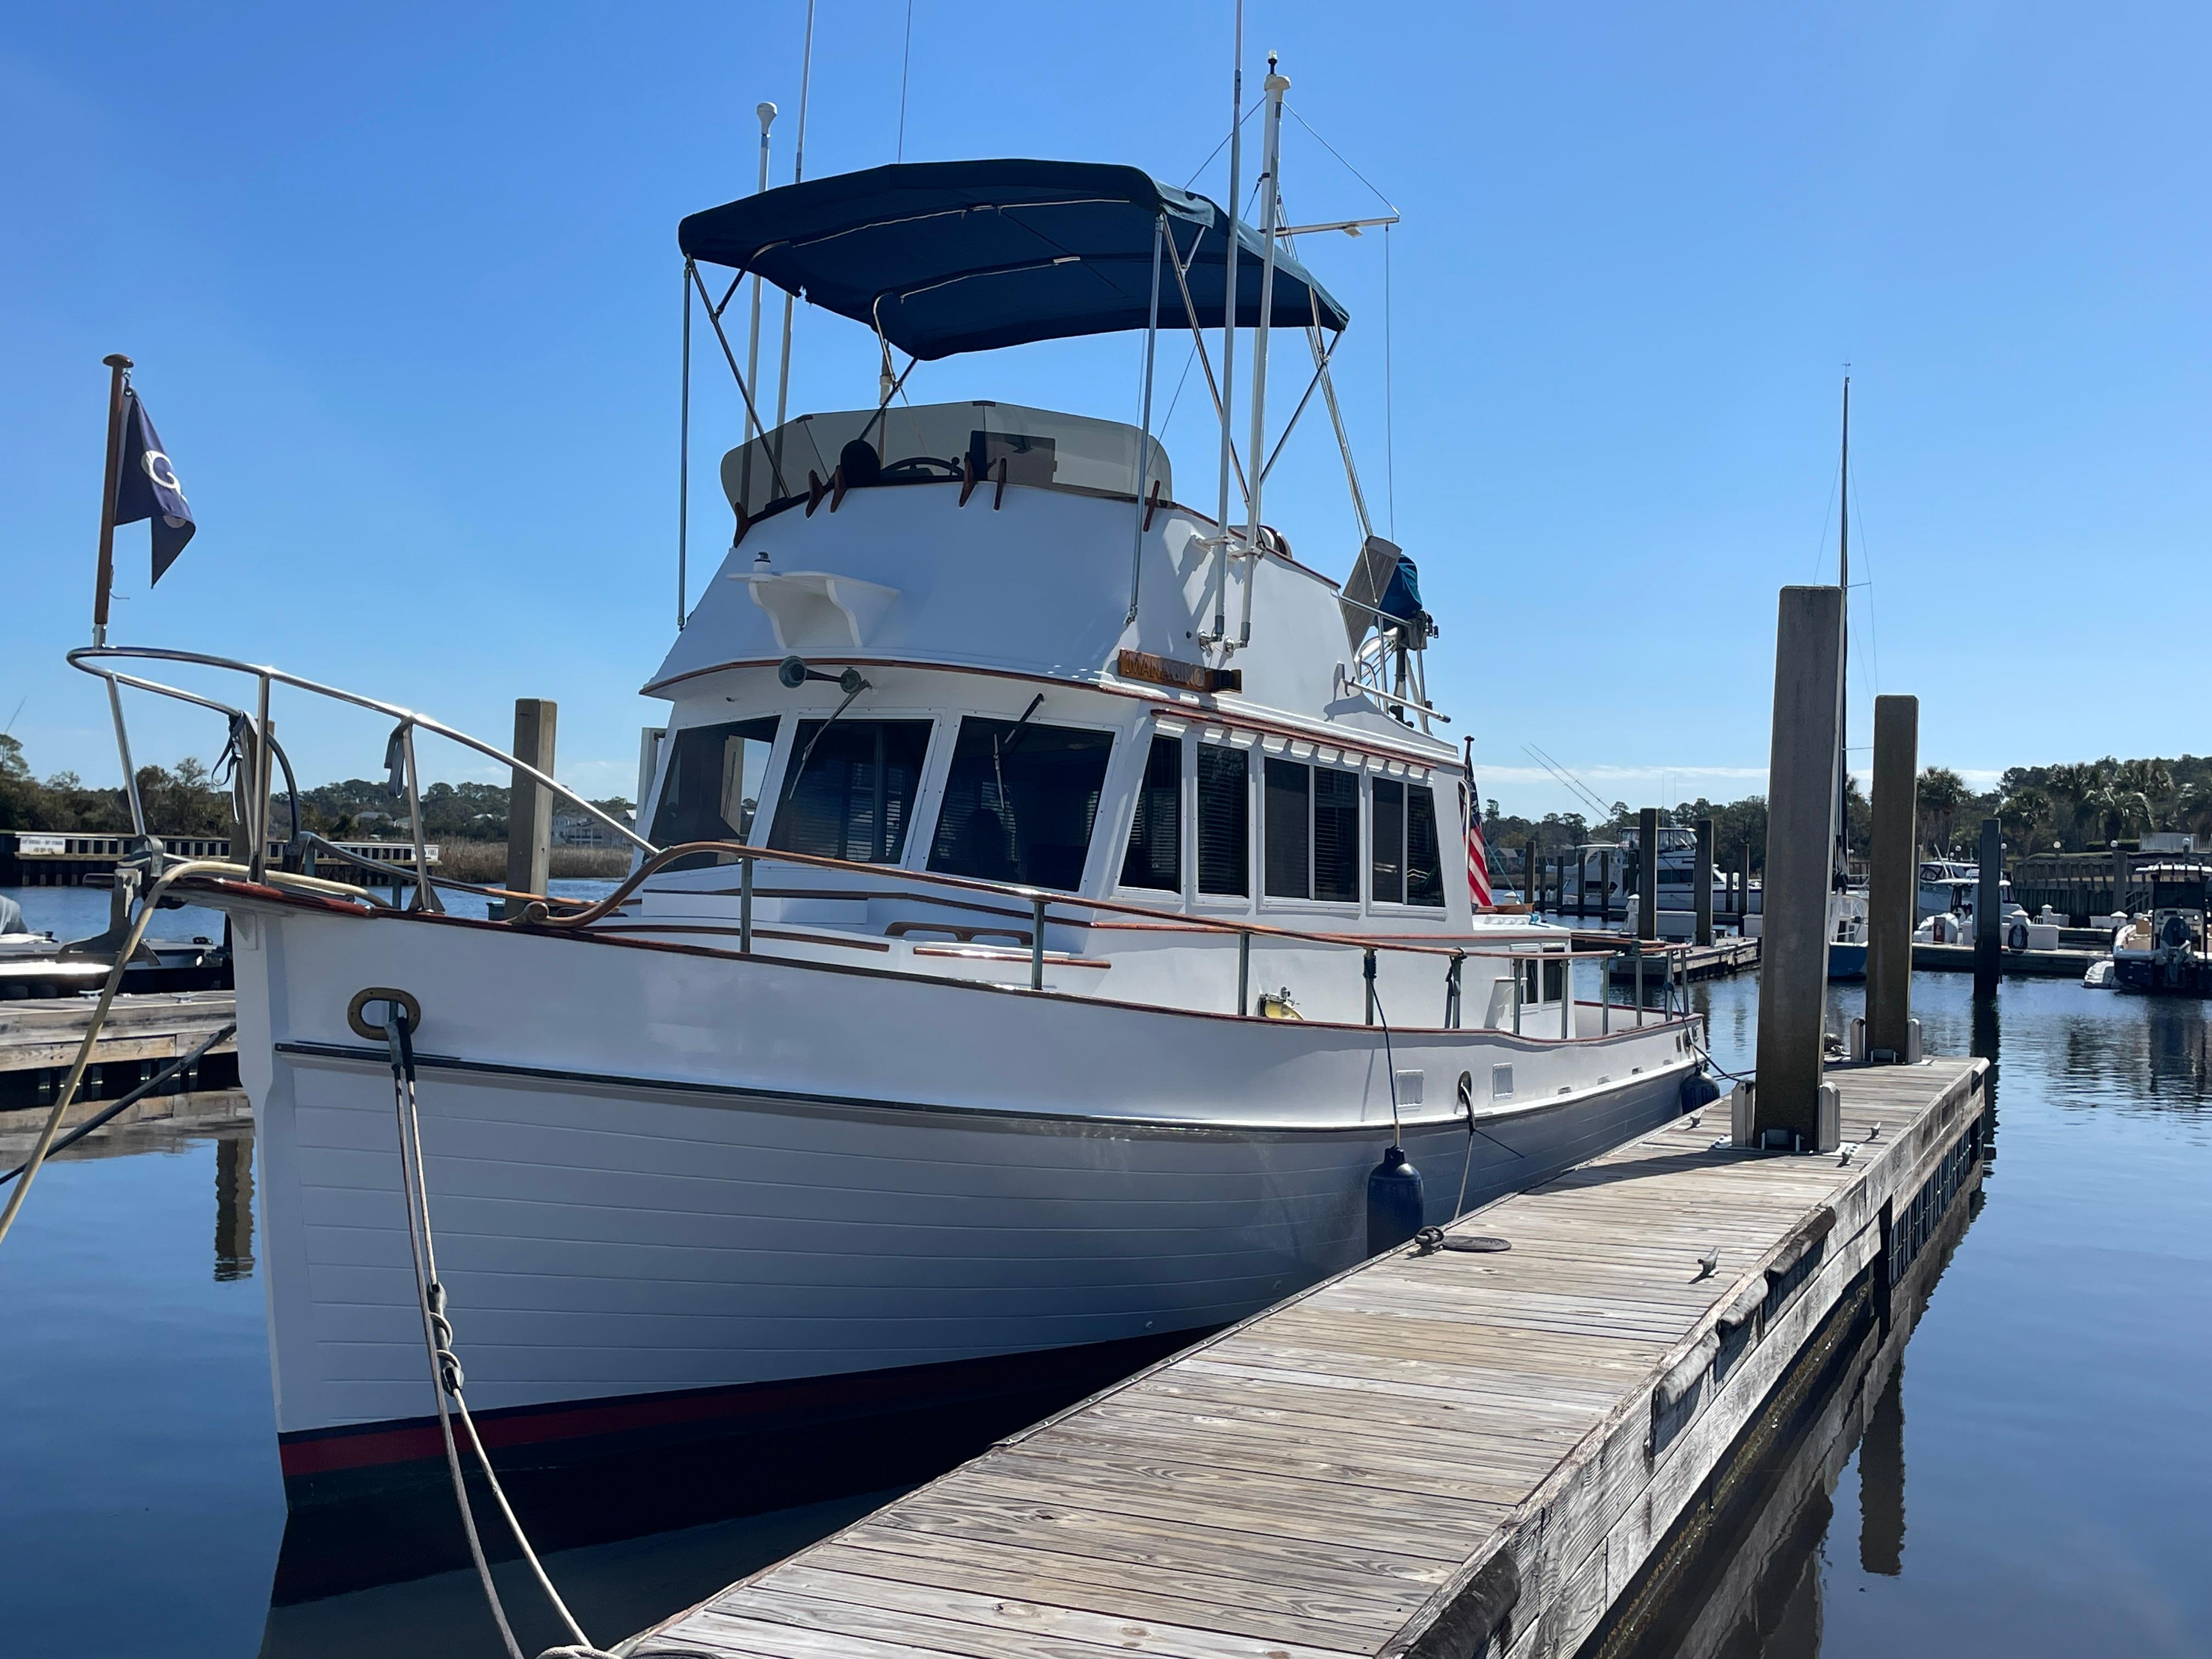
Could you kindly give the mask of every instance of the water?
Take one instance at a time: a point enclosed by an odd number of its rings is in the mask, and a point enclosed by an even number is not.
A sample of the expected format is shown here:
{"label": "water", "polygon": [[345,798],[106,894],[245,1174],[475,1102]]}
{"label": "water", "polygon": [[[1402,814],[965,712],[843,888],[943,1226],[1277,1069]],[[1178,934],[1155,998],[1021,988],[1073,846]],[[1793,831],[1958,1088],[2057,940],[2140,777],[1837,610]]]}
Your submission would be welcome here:
{"label": "water", "polygon": [[[31,932],[49,933],[60,941],[91,937],[104,932],[109,924],[111,893],[107,889],[69,886],[0,888],[0,892],[20,903]],[[221,941],[223,937],[224,918],[222,912],[196,905],[157,910],[148,926],[148,937],[156,939]],[[596,899],[612,892],[618,883],[602,879],[555,879],[547,884],[552,896]],[[450,914],[482,918],[489,914],[489,901],[472,893],[442,890],[441,899]]]}
{"label": "water", "polygon": [[[1808,1448],[1780,1482],[1760,1576],[1723,1651],[1770,1659],[1926,1655],[2212,1654],[2212,1416],[2203,1400],[2212,1322],[2212,1031],[2203,1004],[2125,999],[2058,981],[2013,981],[1977,1011],[1965,976],[1921,975],[1914,994],[1933,1050],[1999,1055],[1997,1161],[1899,1363],[1868,1382],[1867,1431]],[[189,1137],[162,1150],[52,1166],[0,1254],[0,1600],[16,1648],[123,1655],[489,1656],[497,1651],[471,1579],[458,1574],[270,1612],[267,1595],[283,1524],[258,1281],[240,1266],[239,1216],[219,1213],[217,1144]],[[548,1564],[602,1644],[674,1611],[872,1506],[862,1500],[555,1555]],[[1746,1060],[1755,1030],[1755,985],[1740,980],[1694,988],[1724,1065]],[[1857,1012],[1860,992],[1838,987],[1834,1011]],[[1705,1560],[1715,1583],[1745,1563]]]}

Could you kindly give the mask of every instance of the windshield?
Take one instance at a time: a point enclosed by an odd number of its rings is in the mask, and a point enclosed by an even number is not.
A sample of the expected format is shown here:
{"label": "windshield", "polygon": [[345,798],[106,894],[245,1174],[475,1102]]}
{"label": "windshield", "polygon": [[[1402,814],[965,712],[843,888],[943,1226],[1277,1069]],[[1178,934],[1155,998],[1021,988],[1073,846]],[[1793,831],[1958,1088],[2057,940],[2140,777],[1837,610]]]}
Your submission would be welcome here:
{"label": "windshield", "polygon": [[[968,472],[995,483],[1002,463],[1007,483],[1137,498],[1139,432],[1122,423],[986,401],[806,415],[725,454],[720,471],[726,495],[749,517],[758,516],[775,502],[806,495],[810,472],[826,484],[855,441],[867,446],[845,479],[848,485],[958,480]],[[1171,498],[1172,483],[1166,453],[1156,438],[1150,441],[1145,494]]]}
{"label": "windshield", "polygon": [[962,721],[928,867],[940,872],[1071,891],[1079,886],[1113,740],[1109,733],[969,716]]}

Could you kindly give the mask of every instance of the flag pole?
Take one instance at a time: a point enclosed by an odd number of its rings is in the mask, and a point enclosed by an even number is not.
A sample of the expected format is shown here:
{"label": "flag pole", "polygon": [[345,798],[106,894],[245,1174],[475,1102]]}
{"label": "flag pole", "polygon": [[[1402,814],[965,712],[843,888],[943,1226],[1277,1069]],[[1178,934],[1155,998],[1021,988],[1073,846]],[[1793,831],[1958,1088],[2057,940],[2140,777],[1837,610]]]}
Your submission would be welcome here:
{"label": "flag pole", "polygon": [[93,644],[105,645],[113,575],[112,546],[123,437],[122,426],[124,395],[132,360],[121,354],[110,354],[102,360],[112,371],[104,490],[101,514],[94,621]]}

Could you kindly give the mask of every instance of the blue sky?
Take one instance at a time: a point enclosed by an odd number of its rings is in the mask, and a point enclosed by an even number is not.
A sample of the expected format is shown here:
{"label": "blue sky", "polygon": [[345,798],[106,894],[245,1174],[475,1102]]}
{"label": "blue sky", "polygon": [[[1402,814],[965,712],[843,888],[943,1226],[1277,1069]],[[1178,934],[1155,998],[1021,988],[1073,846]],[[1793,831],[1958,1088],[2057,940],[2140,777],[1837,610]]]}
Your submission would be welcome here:
{"label": "blue sky", "polygon": [[[1254,0],[1247,84],[1279,47],[1294,110],[1405,214],[1389,241],[1392,440],[1385,463],[1384,239],[1327,239],[1305,251],[1356,319],[1339,363],[1363,474],[1444,624],[1431,685],[1476,738],[1484,787],[1512,811],[1572,806],[1522,749],[1546,748],[1607,799],[1729,798],[1764,786],[1776,588],[1832,576],[1838,383],[1849,362],[1854,386],[1854,728],[1877,689],[1921,695],[1923,759],[1984,775],[2015,763],[2210,747],[2196,695],[2212,422],[2203,10],[1973,4],[1297,8]],[[629,790],[638,729],[663,707],[635,696],[672,629],[679,216],[751,188],[757,100],[776,100],[779,176],[796,125],[802,0],[740,7],[23,7],[0,48],[0,702],[37,770],[116,775],[94,685],[59,660],[86,637],[107,350],[125,349],[196,505],[200,536],[158,592],[146,591],[144,528],[123,531],[116,638],[253,656],[410,704],[498,739],[518,694],[559,700],[562,776],[594,792]],[[1017,153],[1131,161],[1182,183],[1226,131],[1228,4],[1040,5],[1002,16],[915,0],[903,138],[908,160]],[[822,0],[807,151],[809,176],[892,160],[898,137],[906,0]],[[908,385],[916,399],[986,395],[1133,418],[1137,350],[1129,337],[926,365]],[[1312,563],[1347,566],[1354,533],[1325,424],[1311,423],[1269,487],[1269,511]],[[793,405],[848,408],[872,394],[872,344],[849,323],[801,313]],[[1297,121],[1289,122],[1284,188],[1300,220],[1371,213],[1376,198]],[[307,779],[374,771],[381,731],[279,707]],[[1211,499],[1209,435],[1188,386],[1168,434],[1186,499]],[[694,505],[737,418],[734,394],[701,375]],[[149,714],[141,758],[214,750],[207,728]],[[702,580],[724,527],[710,501],[693,555]]]}

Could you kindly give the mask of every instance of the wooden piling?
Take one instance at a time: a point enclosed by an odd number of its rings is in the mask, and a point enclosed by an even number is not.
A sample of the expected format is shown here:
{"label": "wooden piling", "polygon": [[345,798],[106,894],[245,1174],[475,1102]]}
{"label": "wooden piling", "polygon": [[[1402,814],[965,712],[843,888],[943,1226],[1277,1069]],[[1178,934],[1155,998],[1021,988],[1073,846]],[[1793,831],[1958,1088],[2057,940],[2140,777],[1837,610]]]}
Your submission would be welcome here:
{"label": "wooden piling", "polygon": [[1875,699],[1866,1020],[1868,1053],[1886,1052],[1900,1060],[1908,1054],[1911,1011],[1911,935],[1917,919],[1917,871],[1916,811],[1917,699],[1909,696],[1881,696]]}
{"label": "wooden piling", "polygon": [[1638,811],[1638,846],[1637,858],[1638,901],[1636,924],[1638,939],[1654,941],[1659,937],[1657,919],[1658,809],[1648,806]]}
{"label": "wooden piling", "polygon": [[1713,899],[1715,821],[1711,817],[1700,817],[1695,823],[1696,842],[1693,904],[1694,908],[1694,944],[1702,948],[1712,946],[1714,906]]}
{"label": "wooden piling", "polygon": [[1843,690],[1843,590],[1834,586],[1788,586],[1780,593],[1771,751],[1760,995],[1759,1000],[1754,1133],[1792,1137],[1809,1147],[1818,1142],[1827,965],[1827,921],[1837,805],[1836,763]]}
{"label": "wooden piling", "polygon": [[1984,996],[1993,993],[2001,976],[2001,937],[2002,829],[2000,820],[1992,815],[1982,820],[1979,846],[1979,866],[1975,916],[1975,995]]}
{"label": "wooden piling", "polygon": [[[508,812],[506,885],[511,891],[544,895],[550,878],[551,793],[519,770],[513,771]],[[555,775],[557,705],[550,700],[524,698],[516,700],[513,755],[549,777]],[[511,919],[520,914],[520,901],[505,901],[504,913]]]}

